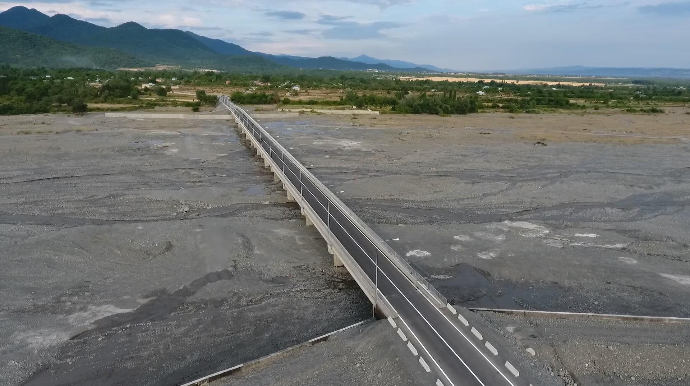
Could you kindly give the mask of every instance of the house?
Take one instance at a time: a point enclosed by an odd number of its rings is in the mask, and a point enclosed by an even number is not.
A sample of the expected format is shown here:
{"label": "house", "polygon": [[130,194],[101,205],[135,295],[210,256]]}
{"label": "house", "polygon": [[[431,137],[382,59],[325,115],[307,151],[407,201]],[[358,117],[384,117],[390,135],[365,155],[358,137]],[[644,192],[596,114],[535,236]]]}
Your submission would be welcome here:
{"label": "house", "polygon": [[485,92],[483,91],[477,91],[476,94],[480,96],[486,95],[485,94]]}
{"label": "house", "polygon": [[294,91],[300,91],[300,86],[296,85],[297,86],[293,86],[292,89]]}

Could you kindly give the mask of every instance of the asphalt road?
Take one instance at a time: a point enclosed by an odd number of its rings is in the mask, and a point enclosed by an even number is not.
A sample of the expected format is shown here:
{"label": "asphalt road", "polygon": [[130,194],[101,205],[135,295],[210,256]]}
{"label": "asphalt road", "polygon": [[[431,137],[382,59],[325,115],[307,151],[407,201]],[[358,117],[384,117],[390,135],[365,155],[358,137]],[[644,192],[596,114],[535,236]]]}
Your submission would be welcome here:
{"label": "asphalt road", "polygon": [[[323,193],[319,192],[315,185],[297,176],[298,168],[289,160],[285,165],[286,175],[298,188],[301,180],[304,184],[301,189],[304,199],[309,203],[367,275],[372,282],[377,284],[379,291],[399,314],[399,320],[412,335],[410,340],[416,347],[419,354],[431,361],[428,366],[435,367],[439,373],[439,378],[444,385],[508,385],[515,386],[529,384],[509,370],[505,361],[500,354],[495,354],[486,346],[480,331],[476,333],[471,330],[472,326],[463,326],[454,314],[446,308],[440,309],[416,286],[385,256],[376,257],[378,252],[364,234],[338,210],[326,211],[327,199]],[[269,143],[276,139],[266,139],[267,133],[256,137],[267,151]],[[284,160],[283,156],[272,156],[276,162]],[[281,150],[271,146],[274,152]],[[329,208],[335,208],[335,204],[331,203]]]}

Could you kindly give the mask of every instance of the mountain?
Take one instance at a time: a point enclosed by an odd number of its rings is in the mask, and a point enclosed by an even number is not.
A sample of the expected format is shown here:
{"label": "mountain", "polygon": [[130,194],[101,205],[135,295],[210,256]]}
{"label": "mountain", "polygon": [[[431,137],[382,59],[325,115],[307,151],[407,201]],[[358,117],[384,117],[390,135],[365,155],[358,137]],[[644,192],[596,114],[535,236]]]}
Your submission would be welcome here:
{"label": "mountain", "polygon": [[105,48],[81,46],[9,28],[0,27],[0,40],[3,48],[0,52],[0,63],[18,67],[71,67],[104,68],[113,69],[123,67],[130,67],[149,66],[153,64],[127,54],[111,49]]}
{"label": "mountain", "polygon": [[[130,22],[110,28],[100,26],[65,15],[59,14],[50,17],[38,11],[21,6],[16,6],[0,14],[0,25],[78,45],[113,49],[127,54],[146,62],[198,68],[211,68],[221,70],[240,70],[267,71],[279,69],[285,66],[309,69],[350,70],[363,70],[374,69],[384,71],[400,71],[400,69],[381,63],[368,64],[329,57],[309,58],[266,54],[249,51],[238,45],[175,29],[149,29],[134,22]],[[428,71],[422,68],[406,67],[405,71],[418,72]]]}
{"label": "mountain", "polygon": [[592,76],[607,77],[638,78],[690,78],[690,69],[664,68],[634,68],[598,67],[572,66],[564,67],[533,69],[529,69],[505,71],[509,73],[537,75],[571,76],[575,76],[594,77]]}
{"label": "mountain", "polygon": [[[268,55],[272,61],[283,65],[308,69],[352,70],[369,70],[373,69],[383,71],[400,71],[401,69],[392,67],[385,64],[367,64],[358,62],[354,62],[330,57],[296,59],[288,56],[284,56]],[[410,68],[405,71],[416,72],[423,72],[428,70],[421,68]]]}
{"label": "mountain", "polygon": [[218,39],[214,39],[202,36],[189,31],[184,31],[189,35],[215,52],[220,54],[227,55],[239,56],[244,55],[254,55],[255,53],[247,50],[240,46],[236,44],[231,43]]}
{"label": "mountain", "polygon": [[[14,7],[0,14],[0,26],[15,26],[22,31],[77,45],[113,49],[127,54],[143,63],[178,65],[199,68],[211,68],[221,70],[244,70],[263,71],[279,69],[281,66],[259,56],[231,56],[218,53],[191,35],[182,31],[173,29],[148,29],[134,22],[125,23],[116,27],[107,28],[59,14],[49,17],[35,10],[30,10],[24,7]],[[94,51],[85,50],[90,54]]]}
{"label": "mountain", "polygon": [[440,68],[432,65],[426,64],[419,65],[414,63],[398,60],[379,59],[369,56],[365,55],[361,55],[354,58],[339,58],[345,60],[364,63],[369,64],[385,64],[392,67],[403,69],[423,68],[429,70],[440,72],[452,72],[452,70]]}
{"label": "mountain", "polygon": [[10,28],[20,29],[29,28],[34,28],[46,23],[50,18],[50,17],[34,9],[29,9],[22,6],[17,6],[0,13],[0,26],[4,26]]}

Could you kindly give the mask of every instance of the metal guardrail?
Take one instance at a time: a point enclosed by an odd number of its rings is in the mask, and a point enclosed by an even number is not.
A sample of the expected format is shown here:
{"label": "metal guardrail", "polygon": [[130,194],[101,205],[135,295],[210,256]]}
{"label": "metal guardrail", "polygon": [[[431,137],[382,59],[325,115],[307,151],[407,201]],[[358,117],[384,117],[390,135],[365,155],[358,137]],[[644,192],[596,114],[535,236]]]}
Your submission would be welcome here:
{"label": "metal guardrail", "polygon": [[[406,276],[415,286],[424,290],[431,298],[437,302],[439,307],[446,307],[447,299],[401,257],[340,200],[298,161],[243,109],[231,102],[227,96],[221,96],[220,101],[253,137],[280,168],[283,173],[333,234],[347,250],[351,254],[363,254],[373,262],[380,257],[386,258]],[[377,272],[369,277],[377,276]],[[366,267],[360,267],[366,272]]]}

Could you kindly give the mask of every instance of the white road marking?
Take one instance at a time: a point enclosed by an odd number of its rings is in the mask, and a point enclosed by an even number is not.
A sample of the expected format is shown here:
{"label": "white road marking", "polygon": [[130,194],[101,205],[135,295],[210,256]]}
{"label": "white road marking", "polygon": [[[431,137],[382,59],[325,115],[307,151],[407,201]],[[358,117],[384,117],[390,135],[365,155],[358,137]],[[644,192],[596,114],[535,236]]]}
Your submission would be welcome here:
{"label": "white road marking", "polygon": [[457,315],[457,312],[455,308],[450,304],[447,304],[447,307],[450,312],[455,315],[456,313]]}
{"label": "white road marking", "polygon": [[519,372],[510,362],[506,361],[505,365],[508,369],[515,377],[519,377]]}
{"label": "white road marking", "polygon": [[[450,379],[445,372],[441,367],[431,355],[424,345],[422,344],[421,340],[417,337],[404,320],[400,315],[399,320],[403,323],[414,338],[425,352],[438,368],[446,379],[447,379],[451,386],[455,386],[453,382]],[[398,316],[399,314],[396,309],[389,302],[389,305]],[[382,292],[379,289],[378,292]]]}
{"label": "white road marking", "polygon": [[473,328],[472,326],[471,331],[479,340],[483,340],[483,337],[481,333],[474,327]]}
{"label": "white road marking", "polygon": [[389,317],[387,318],[389,323],[390,323],[393,328],[396,328],[397,327],[396,322],[392,319],[394,318]]}
{"label": "white road marking", "polygon": [[[439,333],[423,315],[414,305],[400,289],[388,276],[382,269],[381,272],[403,297],[421,317],[425,322],[453,353],[461,362],[475,378],[481,385],[485,386],[483,382],[479,378],[472,370]],[[439,308],[434,305],[424,294],[421,294],[421,292],[417,287],[417,290],[423,298],[427,300],[433,307],[445,317],[445,315],[441,312]],[[490,364],[513,386],[512,382],[502,373],[489,361]],[[421,345],[421,342],[407,325],[402,318],[400,318],[415,338]],[[461,333],[474,347],[480,353],[483,357],[483,355],[475,345],[461,332]],[[425,350],[431,359],[438,365],[426,348]],[[488,361],[485,355],[484,358]]]}
{"label": "white road marking", "polygon": [[467,327],[469,327],[469,323],[462,315],[458,313],[458,318],[462,324],[466,326]]}
{"label": "white road marking", "polygon": [[[382,269],[381,272],[422,318],[434,332],[446,345],[477,380],[481,385],[485,385],[447,342],[422,314],[403,293],[400,289]],[[458,331],[493,368],[511,385],[515,386],[483,353],[457,326],[450,321],[443,312],[426,297],[418,287],[414,286],[415,288],[422,296],[425,299]],[[451,384],[453,386],[452,382],[428,351],[423,345],[419,339],[409,327],[405,321],[400,316],[400,319],[407,327],[410,332],[425,350],[425,351],[438,367]],[[366,257],[373,263],[375,262],[358,243],[355,244],[364,252]],[[396,269],[395,264],[391,262]],[[401,270],[401,274],[405,274]]]}
{"label": "white road marking", "polygon": [[436,386],[444,386],[443,382],[439,379],[437,379],[436,384]]}
{"label": "white road marking", "polygon": [[417,356],[418,354],[417,349],[413,346],[411,342],[408,341],[407,346],[414,356]]}
{"label": "white road marking", "polygon": [[419,357],[419,362],[427,373],[431,371],[430,367],[429,366],[426,362],[422,357]]}
{"label": "white road marking", "polygon": [[498,355],[498,352],[496,348],[491,344],[487,341],[486,340],[485,345],[493,355]]}
{"label": "white road marking", "polygon": [[407,341],[407,337],[406,336],[402,330],[398,328],[397,332],[400,337],[403,341]]}

